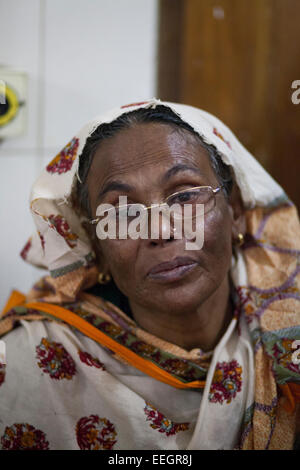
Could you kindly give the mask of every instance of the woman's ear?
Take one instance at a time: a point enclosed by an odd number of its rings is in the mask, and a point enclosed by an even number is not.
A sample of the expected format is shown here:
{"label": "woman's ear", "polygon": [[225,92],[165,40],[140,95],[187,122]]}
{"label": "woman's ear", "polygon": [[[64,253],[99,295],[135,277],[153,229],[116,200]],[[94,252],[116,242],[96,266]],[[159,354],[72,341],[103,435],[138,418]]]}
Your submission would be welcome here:
{"label": "woman's ear", "polygon": [[238,185],[234,182],[230,196],[229,200],[229,204],[231,208],[232,216],[232,240],[234,244],[238,239],[239,234],[245,235],[246,231],[246,221],[244,205],[242,199],[240,191]]}
{"label": "woman's ear", "polygon": [[92,217],[88,214],[84,213],[82,208],[80,207],[76,190],[71,193],[71,200],[72,206],[74,210],[77,214],[79,218],[83,217],[82,218],[81,226],[85,231],[91,243],[91,247],[94,254],[95,254],[97,265],[99,267],[99,271],[106,273],[108,273],[108,267],[101,250],[100,243],[96,233],[96,226],[90,223],[89,223],[88,219]]}

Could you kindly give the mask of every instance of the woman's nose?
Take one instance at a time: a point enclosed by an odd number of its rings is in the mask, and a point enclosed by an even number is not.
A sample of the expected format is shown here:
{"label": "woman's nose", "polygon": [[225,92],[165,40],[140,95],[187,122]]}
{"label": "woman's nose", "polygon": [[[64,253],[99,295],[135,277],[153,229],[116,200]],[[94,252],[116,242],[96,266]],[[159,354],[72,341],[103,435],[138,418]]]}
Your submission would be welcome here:
{"label": "woman's nose", "polygon": [[175,229],[174,225],[167,214],[162,211],[151,211],[151,216],[148,220],[148,241],[153,245],[168,243],[175,239]]}

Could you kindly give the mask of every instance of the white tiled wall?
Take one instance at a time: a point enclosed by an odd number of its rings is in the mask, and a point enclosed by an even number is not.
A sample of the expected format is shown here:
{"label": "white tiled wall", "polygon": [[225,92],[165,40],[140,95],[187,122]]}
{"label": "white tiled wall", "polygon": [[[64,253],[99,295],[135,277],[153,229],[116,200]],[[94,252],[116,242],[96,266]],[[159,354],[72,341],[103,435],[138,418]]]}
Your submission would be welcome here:
{"label": "white tiled wall", "polygon": [[28,75],[28,127],[26,135],[0,142],[0,213],[1,221],[0,244],[0,310],[13,287],[26,292],[35,280],[45,273],[28,265],[18,256],[33,228],[28,206],[28,198],[31,185],[43,165],[56,154],[85,123],[96,115],[114,106],[142,100],[155,96],[157,17],[157,0],[0,0],[0,65],[8,65],[25,71]]}
{"label": "white tiled wall", "polygon": [[26,135],[12,139],[6,141],[0,145],[0,156],[14,154],[19,150],[23,155],[23,150],[33,149],[37,147],[38,137],[38,125],[39,121],[38,108],[38,93],[40,82],[39,59],[40,50],[39,43],[39,29],[40,7],[39,0],[31,0],[27,1],[17,0],[0,0],[0,65],[6,65],[23,70],[29,74],[28,89],[28,126]]}

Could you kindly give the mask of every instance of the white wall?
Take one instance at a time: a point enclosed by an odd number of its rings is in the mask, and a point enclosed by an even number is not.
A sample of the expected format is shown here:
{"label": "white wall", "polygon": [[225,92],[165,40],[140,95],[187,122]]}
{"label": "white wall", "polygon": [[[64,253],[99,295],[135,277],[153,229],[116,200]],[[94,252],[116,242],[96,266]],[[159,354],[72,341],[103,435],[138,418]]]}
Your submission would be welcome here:
{"label": "white wall", "polygon": [[41,169],[70,139],[85,123],[96,115],[112,107],[149,98],[156,95],[156,82],[157,0],[0,0],[0,65],[8,65],[26,71],[29,79],[28,100],[28,128],[25,136],[3,141],[0,145],[0,215],[1,219],[0,246],[0,309],[3,307],[12,288],[26,292],[35,280],[46,273],[27,264],[20,258],[19,253],[34,228],[28,206],[28,199],[31,185]]}

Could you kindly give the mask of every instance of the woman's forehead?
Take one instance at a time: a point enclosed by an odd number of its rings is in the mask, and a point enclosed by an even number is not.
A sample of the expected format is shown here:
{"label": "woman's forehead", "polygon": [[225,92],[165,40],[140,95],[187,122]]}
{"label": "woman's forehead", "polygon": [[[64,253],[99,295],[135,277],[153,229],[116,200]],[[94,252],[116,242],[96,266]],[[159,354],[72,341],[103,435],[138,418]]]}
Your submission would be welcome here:
{"label": "woman's forehead", "polygon": [[150,168],[154,171],[163,171],[177,163],[188,164],[199,168],[207,172],[210,166],[208,153],[202,146],[199,140],[189,132],[172,126],[158,123],[148,123],[146,124],[138,124],[128,129],[124,129],[120,131],[114,136],[101,142],[96,150],[92,165],[92,174],[101,174],[103,179],[115,176],[133,173],[136,171],[143,171],[147,172]]}

